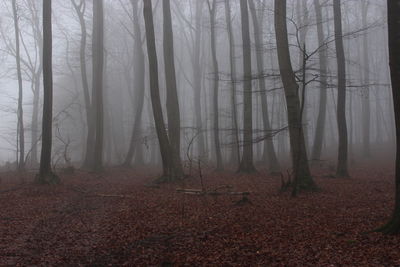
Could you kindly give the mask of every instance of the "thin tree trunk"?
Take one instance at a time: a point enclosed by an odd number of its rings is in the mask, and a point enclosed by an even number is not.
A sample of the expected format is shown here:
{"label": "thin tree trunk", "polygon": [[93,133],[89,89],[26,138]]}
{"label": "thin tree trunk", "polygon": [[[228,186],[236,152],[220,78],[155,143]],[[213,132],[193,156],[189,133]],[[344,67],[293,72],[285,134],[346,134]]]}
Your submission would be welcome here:
{"label": "thin tree trunk", "polygon": [[338,83],[337,117],[339,139],[338,156],[337,169],[336,173],[338,177],[345,177],[349,176],[348,171],[348,143],[346,117],[346,68],[342,34],[341,7],[341,0],[333,0],[334,15],[335,37],[336,53],[337,61]]}
{"label": "thin tree trunk", "polygon": [[319,62],[319,73],[320,85],[319,106],[318,115],[315,133],[314,139],[314,143],[312,153],[312,160],[319,161],[321,158],[322,146],[324,137],[325,129],[326,116],[327,96],[327,51],[324,45],[325,37],[323,26],[322,13],[321,6],[319,0],[314,0],[315,11],[316,15],[317,30],[319,51],[318,50]]}
{"label": "thin tree trunk", "polygon": [[253,163],[253,143],[252,100],[252,81],[251,48],[250,36],[249,27],[249,18],[247,0],[240,0],[241,19],[242,27],[243,53],[243,83],[244,87],[243,92],[244,105],[243,118],[244,122],[243,143],[243,153],[240,164],[239,168],[239,172],[244,172],[248,173],[255,172],[256,170]]}
{"label": "thin tree trunk", "polygon": [[[256,9],[254,4],[254,0],[249,0],[249,5],[252,16],[255,43],[256,53],[257,68],[259,77],[258,78],[262,110],[262,114],[263,128],[265,132],[266,136],[270,130],[271,132],[271,126],[268,109],[265,80],[262,76],[264,71],[264,54],[262,40],[262,31],[258,22],[258,18]],[[269,171],[272,173],[276,173],[280,171],[280,167],[273,144],[272,139],[267,137],[264,142],[264,155],[266,155]]]}
{"label": "thin tree trunk", "polygon": [[19,20],[17,10],[16,0],[12,0],[12,5],[14,25],[15,33],[16,55],[17,76],[18,82],[18,97],[17,120],[17,127],[18,145],[17,152],[19,149],[18,167],[17,165],[18,171],[24,170],[25,164],[25,141],[24,134],[23,111],[23,90],[22,79],[21,66],[20,51]]}
{"label": "thin tree trunk", "polygon": [[92,168],[95,171],[101,171],[103,168],[103,135],[104,131],[103,126],[104,122],[103,91],[103,76],[104,54],[104,29],[103,0],[97,0],[93,2],[93,40],[92,44],[93,62],[92,100],[95,112],[94,121],[95,125],[94,160]]}

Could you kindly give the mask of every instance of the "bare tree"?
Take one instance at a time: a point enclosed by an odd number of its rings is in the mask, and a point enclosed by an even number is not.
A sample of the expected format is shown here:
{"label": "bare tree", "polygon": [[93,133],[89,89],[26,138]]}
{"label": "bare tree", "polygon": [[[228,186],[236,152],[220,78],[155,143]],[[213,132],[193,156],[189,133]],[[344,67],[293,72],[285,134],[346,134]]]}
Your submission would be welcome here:
{"label": "bare tree", "polygon": [[214,141],[217,164],[216,169],[220,171],[223,169],[222,157],[220,140],[219,131],[219,69],[217,57],[216,46],[216,16],[217,0],[212,0],[212,4],[210,1],[207,1],[209,9],[210,17],[211,36],[210,39],[212,59],[213,73],[213,114],[214,112],[213,121],[213,127]]}
{"label": "bare tree", "polygon": [[18,98],[17,121],[17,143],[20,147],[17,147],[17,152],[19,149],[19,158],[17,159],[18,165],[18,170],[21,171],[24,169],[25,163],[25,142],[24,133],[23,110],[23,94],[22,75],[21,71],[20,40],[19,19],[17,11],[17,7],[16,0],[12,0],[12,5],[13,15],[15,34],[15,49],[16,57],[15,55],[17,69],[18,89]]}
{"label": "bare tree", "polygon": [[152,107],[155,125],[159,143],[163,166],[163,176],[160,181],[175,179],[179,179],[183,177],[183,169],[179,158],[173,151],[165,127],[160,97],[158,75],[158,67],[153,20],[152,1],[150,0],[143,0],[143,11],[145,23],[146,36],[149,65],[150,90]]}
{"label": "bare tree", "polygon": [[52,120],[53,92],[52,56],[52,29],[51,12],[52,0],[43,0],[43,51],[44,49],[43,58],[43,82],[44,88],[42,130],[42,144],[40,164],[39,174],[36,177],[36,181],[41,184],[52,184],[60,182],[58,178],[52,171],[51,164],[52,140]]}
{"label": "bare tree", "polygon": [[275,0],[275,29],[277,46],[278,60],[281,77],[284,88],[287,107],[291,152],[294,178],[293,190],[292,194],[296,196],[300,190],[315,190],[316,186],[311,176],[306,150],[303,131],[302,118],[300,103],[298,92],[299,88],[292,67],[289,48],[287,28],[286,7],[286,0]]}
{"label": "bare tree", "polygon": [[252,81],[251,58],[251,44],[250,40],[249,19],[247,0],[240,0],[241,19],[242,27],[243,55],[243,65],[244,79],[243,83],[244,87],[243,93],[244,103],[244,113],[243,117],[244,121],[243,144],[243,153],[240,164],[239,168],[239,172],[249,172],[247,173],[255,172],[256,170],[253,163],[253,135],[252,96]]}
{"label": "bare tree", "polygon": [[334,17],[335,35],[336,54],[337,60],[338,84],[337,116],[337,120],[339,137],[338,158],[336,175],[339,177],[348,177],[348,139],[347,135],[346,112],[346,69],[344,49],[343,43],[341,7],[341,0],[333,0]]}

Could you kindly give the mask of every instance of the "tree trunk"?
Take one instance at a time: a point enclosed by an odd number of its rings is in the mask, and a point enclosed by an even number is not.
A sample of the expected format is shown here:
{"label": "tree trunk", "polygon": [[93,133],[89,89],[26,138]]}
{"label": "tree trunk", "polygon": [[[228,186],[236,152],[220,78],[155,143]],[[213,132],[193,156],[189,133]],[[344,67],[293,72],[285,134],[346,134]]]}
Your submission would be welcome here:
{"label": "tree trunk", "polygon": [[134,44],[134,67],[134,79],[135,89],[137,93],[136,96],[136,109],[134,121],[129,148],[125,159],[124,166],[130,166],[134,155],[136,150],[136,155],[140,155],[140,151],[136,148],[140,146],[142,118],[143,110],[145,87],[145,59],[142,44],[141,38],[142,34],[141,32],[139,20],[137,12],[138,8],[138,0],[131,0],[131,3],[133,11],[133,15],[134,37],[135,35]]}
{"label": "tree trunk", "polygon": [[400,19],[398,15],[400,12],[400,0],[387,0],[388,18],[389,51],[389,58],[391,78],[393,98],[396,133],[396,156],[395,179],[395,207],[391,218],[387,224],[378,230],[387,234],[400,234]]}
{"label": "tree trunk", "polygon": [[238,126],[237,104],[236,91],[236,75],[235,52],[235,42],[232,27],[232,22],[231,9],[229,0],[225,0],[225,15],[226,19],[227,29],[229,44],[229,59],[231,79],[230,85],[231,87],[231,102],[232,124],[233,150],[232,155],[232,163],[239,167],[240,159],[240,144]]}
{"label": "tree trunk", "polygon": [[16,55],[17,77],[18,81],[18,97],[17,120],[17,133],[18,143],[19,147],[17,147],[17,151],[19,151],[18,166],[17,165],[18,171],[23,171],[25,166],[25,148],[24,150],[25,144],[24,132],[23,113],[23,91],[22,78],[20,56],[20,44],[19,27],[16,0],[12,0],[12,5],[13,15],[15,34],[15,43],[16,47],[15,51]]}
{"label": "tree trunk", "polygon": [[104,54],[104,25],[103,4],[103,0],[98,0],[93,2],[93,40],[92,44],[93,62],[92,100],[95,112],[94,117],[95,130],[94,153],[93,164],[92,169],[95,171],[102,171],[103,167],[103,135],[104,129],[103,125],[104,121],[103,94],[103,76]]}
{"label": "tree trunk", "polygon": [[251,173],[256,171],[256,170],[253,164],[253,142],[252,103],[252,81],[251,58],[251,46],[249,28],[249,18],[248,11],[247,0],[240,0],[241,19],[242,27],[243,53],[243,73],[244,71],[243,80],[243,85],[244,113],[243,118],[244,122],[243,145],[243,153],[241,161],[239,168],[239,172]]}
{"label": "tree trunk", "polygon": [[334,15],[335,37],[336,53],[337,61],[338,83],[337,117],[338,131],[339,136],[338,159],[336,175],[339,177],[348,177],[348,143],[346,117],[346,69],[345,58],[342,34],[341,9],[341,0],[333,0]]}
{"label": "tree trunk", "polygon": [[44,92],[43,102],[42,137],[42,143],[40,165],[39,173],[36,177],[36,181],[41,184],[52,184],[60,182],[58,178],[52,171],[51,166],[52,136],[52,116],[53,94],[52,60],[52,33],[51,8],[52,0],[43,0],[43,77],[43,87],[44,85],[43,94]]}
{"label": "tree trunk", "polygon": [[[363,83],[364,85],[362,93],[362,114],[363,136],[363,156],[367,158],[371,156],[370,147],[370,94],[369,89],[370,91],[369,85],[370,81],[369,74],[370,70],[369,65],[369,52],[370,54],[369,47],[368,32],[363,33],[363,68],[364,72],[363,79]],[[362,1],[362,27],[365,29],[367,26],[367,21],[368,9],[369,3],[366,1]]]}
{"label": "tree trunk", "polygon": [[319,71],[320,85],[319,106],[318,115],[315,133],[312,154],[312,160],[318,161],[321,160],[321,155],[324,136],[325,130],[326,112],[327,100],[327,51],[324,45],[325,40],[325,36],[323,27],[323,23],[321,6],[319,0],[314,0],[315,11],[316,15],[317,30],[319,51],[318,50],[319,62]]}
{"label": "tree trunk", "polygon": [[288,41],[286,14],[286,0],[275,0],[275,27],[279,67],[282,81],[284,88],[288,115],[289,133],[293,167],[294,181],[293,195],[297,195],[300,190],[315,190],[316,186],[311,176],[307,156],[303,132],[300,103],[298,92],[299,87],[297,85],[291,63]]}
{"label": "tree trunk", "polygon": [[[264,66],[264,54],[262,40],[262,31],[259,24],[258,19],[257,12],[256,8],[254,4],[254,0],[249,0],[250,12],[251,10],[253,24],[255,44],[258,76],[259,75],[258,79],[262,109],[263,129],[266,136],[270,130],[271,132],[271,126],[269,116],[267,100],[265,79],[263,78]],[[268,168],[271,173],[276,173],[280,171],[280,167],[273,144],[272,139],[267,137],[264,142],[264,153],[268,162]]]}
{"label": "tree trunk", "polygon": [[209,5],[210,17],[211,37],[210,37],[213,71],[213,99],[212,97],[213,103],[213,128],[214,140],[216,159],[216,170],[220,171],[223,170],[221,147],[219,133],[219,70],[216,51],[216,35],[215,31],[216,23],[215,21],[216,17],[216,0],[212,0],[212,5]]}
{"label": "tree trunk", "polygon": [[143,11],[145,23],[147,47],[149,64],[150,88],[151,100],[154,120],[159,143],[163,167],[163,178],[168,180],[175,179],[179,179],[183,177],[183,169],[178,156],[174,153],[169,141],[163,118],[163,114],[160,97],[158,75],[158,67],[153,20],[152,5],[151,0],[143,0]]}

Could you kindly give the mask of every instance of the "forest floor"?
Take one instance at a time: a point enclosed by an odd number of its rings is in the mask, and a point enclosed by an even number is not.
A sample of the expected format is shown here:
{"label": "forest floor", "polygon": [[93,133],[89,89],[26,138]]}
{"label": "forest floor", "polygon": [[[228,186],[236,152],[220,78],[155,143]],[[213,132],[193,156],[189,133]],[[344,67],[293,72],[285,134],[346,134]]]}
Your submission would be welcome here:
{"label": "forest floor", "polygon": [[[400,266],[400,236],[385,236],[379,233],[364,233],[383,225],[390,215],[393,207],[393,168],[360,168],[353,168],[350,179],[334,179],[326,168],[314,171],[315,179],[321,190],[315,193],[303,194],[293,199],[289,193],[280,193],[281,180],[280,176],[270,176],[262,171],[256,175],[240,175],[232,173],[205,173],[202,181],[197,177],[187,179],[184,184],[166,184],[155,187],[147,186],[156,174],[143,170],[111,169],[102,174],[82,172],[61,175],[62,184],[55,186],[39,186],[31,183],[34,173],[24,174],[25,183],[21,184],[21,176],[14,173],[2,173],[0,188],[0,266],[17,265],[75,266],[80,265],[103,266],[111,265],[144,266],[365,266]],[[240,201],[243,196],[226,194],[216,195],[188,194],[177,192],[177,188],[201,189],[202,182],[206,190],[250,192],[247,202]]]}

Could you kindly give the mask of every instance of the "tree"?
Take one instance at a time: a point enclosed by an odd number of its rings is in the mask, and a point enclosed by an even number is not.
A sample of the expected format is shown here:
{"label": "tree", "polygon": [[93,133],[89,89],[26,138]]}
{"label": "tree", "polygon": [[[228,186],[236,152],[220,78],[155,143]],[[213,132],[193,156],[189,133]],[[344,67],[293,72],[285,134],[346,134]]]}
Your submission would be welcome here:
{"label": "tree", "polygon": [[91,101],[90,96],[88,80],[87,72],[86,59],[87,32],[85,17],[86,1],[82,0],[78,3],[76,3],[76,0],[70,0],[75,10],[79,20],[81,33],[80,44],[80,54],[79,52],[81,75],[82,85],[84,97],[85,107],[86,112],[87,134],[86,146],[83,165],[86,167],[90,167],[93,163],[94,149],[94,143],[95,139],[93,138],[95,129],[94,128],[93,110]]}
{"label": "tree", "polygon": [[302,118],[300,103],[298,92],[299,87],[296,81],[291,62],[288,40],[286,13],[286,0],[275,0],[275,29],[277,46],[278,60],[281,78],[284,88],[287,107],[287,111],[289,131],[293,170],[294,177],[292,194],[296,196],[300,190],[315,190],[316,186],[311,176],[306,150],[303,131]]}
{"label": "tree", "polygon": [[232,124],[233,147],[232,158],[232,162],[237,165],[241,164],[240,163],[240,150],[238,124],[237,106],[236,89],[236,75],[235,52],[235,41],[232,28],[232,23],[231,8],[229,0],[225,0],[225,14],[229,44],[229,59],[231,80],[230,84],[231,88],[231,102]]}
{"label": "tree", "polygon": [[243,79],[243,85],[244,113],[243,117],[244,121],[243,144],[243,153],[240,164],[239,168],[239,172],[244,172],[248,173],[255,172],[256,170],[253,163],[253,127],[252,118],[253,120],[252,111],[252,81],[251,58],[251,47],[249,27],[249,18],[247,0],[240,0],[241,19],[242,25],[243,56],[243,70],[244,74]]}
{"label": "tree", "polygon": [[43,107],[42,130],[42,143],[39,174],[36,177],[36,181],[41,184],[54,184],[59,182],[58,177],[52,172],[51,165],[52,137],[52,119],[53,91],[52,61],[52,33],[51,8],[52,0],[43,0],[43,73],[43,96]]}
{"label": "tree", "polygon": [[391,79],[392,87],[396,134],[396,147],[395,182],[395,207],[391,218],[387,224],[377,230],[387,234],[396,234],[400,233],[400,45],[400,20],[398,16],[400,13],[400,0],[387,0],[388,19],[389,53],[389,58]]}
{"label": "tree", "polygon": [[214,112],[213,121],[213,125],[214,141],[217,165],[216,168],[220,172],[223,168],[222,157],[220,140],[219,133],[219,69],[217,57],[216,46],[216,30],[215,32],[216,24],[216,9],[217,1],[213,0],[211,5],[209,0],[207,3],[209,8],[210,18],[211,35],[210,39],[212,59],[213,73],[213,114]]}
{"label": "tree", "polygon": [[[22,75],[21,70],[20,47],[20,34],[19,27],[16,0],[12,0],[12,5],[13,15],[15,34],[15,46],[16,46],[15,50],[16,56],[15,55],[17,69],[18,89],[18,98],[17,121],[17,138],[19,146],[17,149],[17,152],[19,149],[19,158],[17,159],[18,165],[18,170],[21,171],[24,169],[25,163],[25,148],[24,150],[25,144],[24,132],[23,113],[23,94]],[[34,140],[31,141],[34,142]]]}
{"label": "tree", "polygon": [[322,9],[319,0],[314,0],[314,5],[315,9],[317,30],[318,42],[318,46],[321,48],[318,50],[319,64],[319,72],[320,84],[319,107],[316,127],[315,131],[314,142],[312,152],[312,160],[320,160],[321,158],[322,147],[325,129],[326,114],[327,96],[327,51],[325,47],[324,48],[325,36],[323,27],[322,14]]}
{"label": "tree", "polygon": [[343,43],[341,5],[341,0],[333,0],[334,18],[335,37],[336,55],[337,59],[338,85],[337,113],[337,119],[339,138],[338,154],[338,158],[336,174],[339,177],[348,177],[348,138],[347,134],[346,113],[346,69],[344,49]]}
{"label": "tree", "polygon": [[[271,126],[269,116],[267,100],[265,78],[261,77],[264,71],[264,54],[262,40],[262,29],[260,26],[259,19],[257,15],[257,11],[253,0],[249,0],[249,5],[252,16],[254,35],[256,51],[257,70],[260,77],[258,79],[262,110],[263,128],[266,134],[271,130]],[[273,143],[271,138],[266,138],[264,142],[264,155],[268,163],[268,167],[271,173],[279,172],[280,168],[278,160],[275,151]]]}
{"label": "tree", "polygon": [[152,1],[150,0],[143,0],[143,10],[145,25],[147,49],[149,64],[150,93],[153,113],[156,130],[159,143],[163,167],[163,176],[160,181],[179,179],[183,177],[183,169],[179,158],[173,151],[165,127],[160,97],[158,75],[158,67],[153,20]]}
{"label": "tree", "polygon": [[165,74],[167,94],[167,104],[168,130],[169,138],[173,152],[179,154],[177,155],[179,158],[180,148],[180,112],[179,105],[177,88],[175,67],[174,56],[174,51],[173,32],[171,18],[170,0],[162,0],[163,6],[163,17],[164,21],[163,26],[163,42],[164,54]]}
{"label": "tree", "polygon": [[137,92],[136,99],[136,109],[134,121],[129,148],[125,159],[124,166],[129,166],[131,163],[136,149],[138,145],[138,140],[140,137],[140,133],[141,129],[143,108],[144,103],[145,83],[145,59],[142,44],[142,34],[137,11],[138,9],[138,0],[131,0],[131,3],[133,11],[134,42],[134,87]]}
{"label": "tree", "polygon": [[93,2],[93,33],[92,50],[93,56],[92,95],[92,99],[95,113],[94,120],[95,118],[94,152],[92,169],[96,171],[101,171],[103,167],[103,129],[104,119],[103,112],[104,114],[103,105],[103,76],[104,54],[104,25],[103,4],[103,0],[97,0]]}

